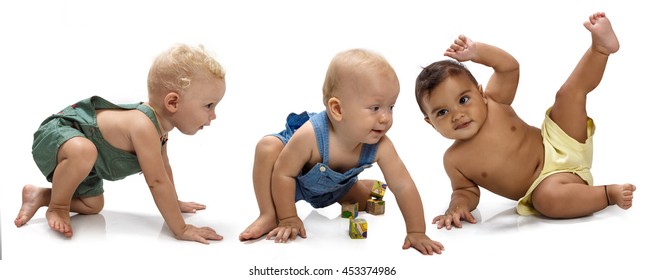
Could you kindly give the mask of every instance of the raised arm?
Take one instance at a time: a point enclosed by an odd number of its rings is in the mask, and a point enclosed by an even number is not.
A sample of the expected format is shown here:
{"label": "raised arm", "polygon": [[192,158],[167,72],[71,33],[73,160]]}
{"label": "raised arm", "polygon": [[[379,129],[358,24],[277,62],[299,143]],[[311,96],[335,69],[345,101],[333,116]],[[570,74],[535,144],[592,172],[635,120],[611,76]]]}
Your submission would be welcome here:
{"label": "raised arm", "polygon": [[449,206],[444,215],[439,215],[433,219],[433,224],[437,224],[437,229],[445,228],[449,230],[451,229],[453,225],[458,228],[462,228],[461,220],[465,220],[471,223],[477,223],[471,212],[478,206],[480,195],[480,191],[478,186],[468,179],[462,174],[451,160],[449,151],[444,157],[444,167],[450,179],[453,191],[451,196],[451,200]]}
{"label": "raised arm", "polygon": [[485,96],[494,100],[499,103],[510,105],[514,99],[518,85],[519,79],[519,64],[515,58],[504,50],[494,46],[479,42],[475,42],[461,34],[446,51],[444,55],[461,62],[470,61],[493,68],[494,73],[492,74],[484,91]]}
{"label": "raised arm", "polygon": [[407,234],[404,242],[403,249],[414,248],[426,256],[435,253],[439,254],[445,249],[441,243],[431,240],[426,234],[426,226],[422,201],[416,186],[403,162],[397,153],[391,140],[385,135],[380,142],[376,157],[376,161],[380,168],[390,189],[396,198],[396,200],[405,221]]}

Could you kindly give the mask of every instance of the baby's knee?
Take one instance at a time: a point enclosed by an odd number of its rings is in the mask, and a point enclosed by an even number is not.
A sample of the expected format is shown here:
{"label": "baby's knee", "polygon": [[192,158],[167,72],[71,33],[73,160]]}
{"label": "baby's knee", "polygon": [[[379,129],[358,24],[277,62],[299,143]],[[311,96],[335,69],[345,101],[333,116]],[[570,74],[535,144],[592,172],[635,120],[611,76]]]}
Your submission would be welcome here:
{"label": "baby's knee", "polygon": [[264,155],[279,154],[282,150],[284,147],[284,145],[281,140],[276,137],[272,136],[265,136],[257,143],[255,153],[256,151],[256,155]]}
{"label": "baby's knee", "polygon": [[358,181],[356,187],[359,187],[361,192],[364,197],[368,197],[366,198],[369,199],[371,198],[371,194],[374,186],[377,181],[375,180],[367,180],[363,179]]}
{"label": "baby's knee", "polygon": [[567,206],[562,203],[560,198],[557,192],[545,191],[536,191],[532,195],[532,203],[534,208],[543,215],[550,218],[560,218],[564,210]]}
{"label": "baby's knee", "polygon": [[97,214],[102,211],[102,210],[104,206],[104,200],[103,195],[99,195],[99,196],[92,197],[80,198],[81,201],[84,205],[84,214],[90,215]]}
{"label": "baby's knee", "polygon": [[555,99],[555,103],[578,104],[586,104],[586,97],[588,92],[582,90],[576,89],[566,86],[562,86],[556,93]]}
{"label": "baby's knee", "polygon": [[89,139],[82,137],[75,137],[65,142],[60,148],[58,154],[59,160],[66,159],[75,159],[79,160],[86,161],[93,164],[96,160],[98,153],[96,146]]}
{"label": "baby's knee", "polygon": [[365,211],[367,205],[367,201],[372,198],[372,187],[376,180],[360,180],[355,183],[347,194],[345,199],[351,202],[355,202],[359,203],[359,210]]}

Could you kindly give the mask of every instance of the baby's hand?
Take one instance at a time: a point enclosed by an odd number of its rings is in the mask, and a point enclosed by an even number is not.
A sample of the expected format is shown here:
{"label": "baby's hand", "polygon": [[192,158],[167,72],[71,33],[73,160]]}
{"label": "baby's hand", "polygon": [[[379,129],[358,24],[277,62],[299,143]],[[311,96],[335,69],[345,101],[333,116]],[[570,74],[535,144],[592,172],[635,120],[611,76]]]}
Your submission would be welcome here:
{"label": "baby's hand", "polygon": [[448,230],[451,230],[453,223],[455,227],[460,228],[462,227],[461,222],[462,219],[467,221],[472,224],[476,224],[476,219],[472,216],[471,212],[464,209],[457,208],[453,210],[449,209],[447,210],[445,215],[440,215],[434,218],[432,222],[433,224],[437,223],[437,228],[440,229],[444,227]]}
{"label": "baby's hand", "polygon": [[472,60],[475,56],[477,51],[476,48],[476,44],[469,38],[464,35],[459,35],[457,39],[455,39],[454,43],[447,49],[444,55],[452,58],[460,62]]}
{"label": "baby's hand", "polygon": [[224,238],[218,234],[217,234],[215,230],[209,227],[196,227],[187,223],[186,228],[182,234],[176,238],[181,240],[196,241],[205,244],[209,244],[208,240],[221,240]]}
{"label": "baby's hand", "polygon": [[275,243],[285,243],[289,240],[295,240],[299,234],[302,238],[306,238],[306,232],[303,223],[299,217],[296,216],[280,220],[278,227],[269,232],[267,236],[267,240],[275,237]]}
{"label": "baby's hand", "polygon": [[406,237],[404,242],[403,249],[409,249],[411,246],[424,255],[431,255],[434,253],[441,254],[445,247],[439,242],[431,240],[426,234],[422,233],[408,233]]}
{"label": "baby's hand", "polygon": [[187,202],[179,201],[178,199],[179,206],[182,213],[194,213],[198,210],[202,210],[206,208],[206,206],[202,204],[194,202]]}

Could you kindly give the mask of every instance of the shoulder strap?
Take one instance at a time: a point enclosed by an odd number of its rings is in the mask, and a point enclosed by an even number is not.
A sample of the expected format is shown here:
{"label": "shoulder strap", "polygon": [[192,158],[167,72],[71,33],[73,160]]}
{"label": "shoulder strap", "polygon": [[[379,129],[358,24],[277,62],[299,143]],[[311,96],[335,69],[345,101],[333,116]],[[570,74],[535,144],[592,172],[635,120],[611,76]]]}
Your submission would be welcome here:
{"label": "shoulder strap", "polygon": [[363,144],[359,161],[359,165],[363,165],[372,164],[374,161],[375,157],[378,147],[378,143],[374,144]]}
{"label": "shoulder strap", "polygon": [[[161,135],[162,133],[160,126],[157,119],[155,110],[151,107],[141,102],[141,104],[140,102],[136,108],[136,109],[142,112],[151,119],[156,128],[158,133]],[[161,136],[160,139],[162,146],[168,141],[168,138],[167,133]]]}
{"label": "shoulder strap", "polygon": [[316,137],[318,148],[324,164],[328,164],[329,144],[328,146],[329,133],[328,120],[327,115],[325,110],[321,112],[316,114],[310,118],[313,126]]}

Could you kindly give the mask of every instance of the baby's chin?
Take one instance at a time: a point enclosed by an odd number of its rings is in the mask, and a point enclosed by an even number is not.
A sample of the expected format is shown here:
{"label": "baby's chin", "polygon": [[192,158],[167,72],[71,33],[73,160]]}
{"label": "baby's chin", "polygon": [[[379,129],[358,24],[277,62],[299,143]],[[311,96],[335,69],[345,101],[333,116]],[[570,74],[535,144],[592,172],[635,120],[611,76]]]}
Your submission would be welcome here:
{"label": "baby's chin", "polygon": [[198,134],[196,133],[203,129],[203,127],[199,127],[199,128],[191,130],[185,130],[179,129],[180,132],[185,135],[193,135]]}
{"label": "baby's chin", "polygon": [[376,144],[382,140],[380,139],[384,138],[382,136],[377,138],[371,138],[367,139],[361,143],[365,144],[370,144],[368,145]]}

